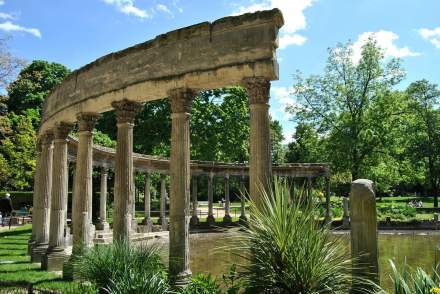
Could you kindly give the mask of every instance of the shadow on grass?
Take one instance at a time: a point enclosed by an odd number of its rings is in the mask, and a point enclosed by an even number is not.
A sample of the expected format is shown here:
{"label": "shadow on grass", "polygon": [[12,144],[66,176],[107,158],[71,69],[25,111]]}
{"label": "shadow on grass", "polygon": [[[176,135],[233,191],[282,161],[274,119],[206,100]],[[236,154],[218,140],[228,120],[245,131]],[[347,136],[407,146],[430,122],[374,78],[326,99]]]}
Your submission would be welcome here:
{"label": "shadow on grass", "polygon": [[0,232],[0,238],[8,236],[15,236],[27,234],[31,234],[32,233],[32,229],[31,227],[29,228],[25,228],[27,229],[22,228],[14,230],[12,229],[9,231]]}

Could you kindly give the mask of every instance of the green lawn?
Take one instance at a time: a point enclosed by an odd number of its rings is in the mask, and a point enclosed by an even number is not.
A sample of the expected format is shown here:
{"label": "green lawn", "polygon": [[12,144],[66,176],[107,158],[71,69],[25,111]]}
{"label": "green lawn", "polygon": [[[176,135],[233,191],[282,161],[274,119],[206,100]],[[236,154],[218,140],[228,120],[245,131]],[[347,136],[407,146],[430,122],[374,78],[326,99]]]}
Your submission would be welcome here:
{"label": "green lawn", "polygon": [[27,244],[31,234],[31,225],[24,226],[1,232],[0,233],[0,293],[9,293],[13,288],[5,286],[12,283],[25,287],[31,282],[37,289],[56,289],[61,290],[65,293],[74,293],[78,286],[76,282],[67,282],[62,280],[59,274],[40,270],[40,264],[30,263],[30,257],[27,253]]}

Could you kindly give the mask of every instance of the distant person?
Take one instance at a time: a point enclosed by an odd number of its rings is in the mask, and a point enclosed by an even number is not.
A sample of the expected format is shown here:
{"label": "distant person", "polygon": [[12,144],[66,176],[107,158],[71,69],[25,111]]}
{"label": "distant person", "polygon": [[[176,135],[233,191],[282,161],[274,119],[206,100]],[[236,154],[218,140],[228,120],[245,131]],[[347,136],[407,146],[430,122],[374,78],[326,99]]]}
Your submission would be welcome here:
{"label": "distant person", "polygon": [[0,212],[2,215],[2,226],[4,226],[4,221],[6,217],[11,217],[13,209],[12,202],[11,198],[9,193],[5,193],[7,194],[2,198],[0,200]]}

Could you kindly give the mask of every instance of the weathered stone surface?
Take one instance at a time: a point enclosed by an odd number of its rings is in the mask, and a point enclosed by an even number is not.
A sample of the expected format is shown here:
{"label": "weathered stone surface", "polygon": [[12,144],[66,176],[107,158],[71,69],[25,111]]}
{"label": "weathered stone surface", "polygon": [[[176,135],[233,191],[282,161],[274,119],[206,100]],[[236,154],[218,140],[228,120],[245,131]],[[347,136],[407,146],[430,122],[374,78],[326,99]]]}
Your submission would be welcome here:
{"label": "weathered stone surface", "polygon": [[45,99],[43,122],[40,130],[43,131],[53,126],[56,121],[74,122],[76,112],[103,112],[111,109],[111,102],[124,99],[135,101],[149,101],[166,97],[169,90],[181,87],[196,89],[205,89],[236,85],[245,77],[261,76],[274,81],[278,78],[278,67],[274,51],[277,46],[278,29],[283,25],[282,13],[277,9],[265,11],[220,19],[212,23],[206,22],[177,30],[158,36],[153,40],[105,56],[75,71]]}
{"label": "weathered stone surface", "polygon": [[353,264],[353,273],[355,276],[371,278],[378,283],[379,279],[378,252],[377,225],[376,199],[372,181],[364,179],[358,179],[352,183],[350,196],[351,239],[351,247],[352,255],[354,259]]}
{"label": "weathered stone surface", "polygon": [[108,169],[107,167],[101,167],[100,191],[100,198],[99,217],[99,221],[96,225],[96,229],[99,230],[109,230],[109,225],[107,221],[107,196],[108,192],[107,191]]}

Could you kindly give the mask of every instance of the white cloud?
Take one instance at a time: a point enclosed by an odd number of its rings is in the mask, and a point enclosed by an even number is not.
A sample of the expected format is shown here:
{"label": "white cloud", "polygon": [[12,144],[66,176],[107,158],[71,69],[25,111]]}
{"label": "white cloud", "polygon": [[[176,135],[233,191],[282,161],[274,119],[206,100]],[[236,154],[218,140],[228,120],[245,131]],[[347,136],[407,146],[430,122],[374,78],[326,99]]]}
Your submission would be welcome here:
{"label": "white cloud", "polygon": [[15,17],[10,14],[2,12],[0,12],[0,18],[3,19],[11,19],[11,20],[15,18]]}
{"label": "white cloud", "polygon": [[293,87],[271,87],[271,98],[278,106],[271,109],[272,115],[277,119],[281,121],[288,121],[291,116],[285,109],[289,106],[293,106],[297,105],[297,104],[292,96],[293,92]]}
{"label": "white cloud", "polygon": [[399,58],[413,56],[419,56],[421,53],[411,51],[407,46],[403,47],[398,47],[394,42],[400,37],[392,31],[381,30],[376,32],[365,32],[359,35],[357,41],[352,45],[353,55],[353,61],[358,62],[361,57],[362,47],[368,40],[370,37],[374,38],[377,42],[378,46],[383,49],[385,57],[395,57]]}
{"label": "white cloud", "polygon": [[0,30],[2,30],[8,32],[15,32],[13,31],[19,32],[23,32],[31,34],[35,36],[36,37],[40,38],[42,37],[41,33],[38,29],[34,28],[29,28],[18,25],[13,23],[9,21],[7,21],[3,23],[0,23]]}
{"label": "white cloud", "polygon": [[167,6],[163,4],[157,4],[156,6],[156,10],[162,12],[172,15],[173,15],[173,14]]}
{"label": "white cloud", "polygon": [[279,8],[283,14],[285,23],[280,32],[280,49],[283,49],[290,45],[303,45],[306,40],[304,36],[298,34],[297,31],[302,30],[306,28],[306,19],[304,14],[304,10],[312,5],[315,0],[262,0],[254,1],[256,0],[250,2],[248,6],[240,6],[232,13],[235,15],[262,10],[266,10],[274,8]]}
{"label": "white cloud", "polygon": [[0,6],[5,4],[5,1],[4,0],[0,0]]}
{"label": "white cloud", "polygon": [[422,28],[418,30],[418,31],[422,38],[431,42],[435,47],[440,49],[440,27],[437,27],[433,29]]}
{"label": "white cloud", "polygon": [[101,0],[108,4],[116,7],[118,11],[128,15],[132,15],[141,18],[151,18],[151,14],[149,14],[146,10],[139,8],[135,6],[135,0]]}

